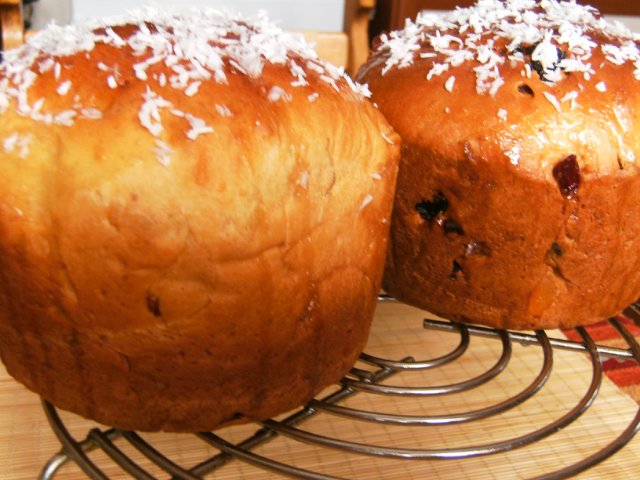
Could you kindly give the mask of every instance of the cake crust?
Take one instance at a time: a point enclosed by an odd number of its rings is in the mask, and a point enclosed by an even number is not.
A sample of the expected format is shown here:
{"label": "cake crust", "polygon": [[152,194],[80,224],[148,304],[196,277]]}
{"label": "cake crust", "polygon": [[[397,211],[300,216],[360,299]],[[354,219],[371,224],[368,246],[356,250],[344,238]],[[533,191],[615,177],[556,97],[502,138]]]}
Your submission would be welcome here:
{"label": "cake crust", "polygon": [[568,327],[596,322],[619,312],[640,295],[640,244],[640,219],[638,161],[640,150],[640,57],[635,36],[622,27],[605,24],[594,9],[567,2],[513,0],[480,3],[439,18],[425,16],[402,31],[383,37],[357,79],[368,83],[375,102],[404,141],[384,287],[397,298],[451,319],[517,329]]}
{"label": "cake crust", "polygon": [[80,27],[50,27],[19,50],[8,53],[0,69],[0,160],[4,171],[0,179],[0,355],[11,375],[57,406],[118,428],[148,431],[206,431],[231,423],[262,420],[302,404],[348,371],[365,345],[381,280],[398,159],[398,138],[361,93],[367,93],[334,67],[320,62],[307,45],[264,20],[239,20],[209,9],[176,13],[142,12],[118,22]]}

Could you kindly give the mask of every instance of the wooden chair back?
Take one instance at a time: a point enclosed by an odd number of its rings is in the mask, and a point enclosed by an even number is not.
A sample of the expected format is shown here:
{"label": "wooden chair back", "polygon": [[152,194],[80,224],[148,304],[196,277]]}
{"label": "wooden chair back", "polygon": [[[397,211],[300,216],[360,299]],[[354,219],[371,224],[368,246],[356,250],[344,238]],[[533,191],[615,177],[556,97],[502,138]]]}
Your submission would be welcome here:
{"label": "wooden chair back", "polygon": [[[362,63],[368,53],[368,39],[367,28],[364,22],[365,12],[364,7],[355,4],[351,0],[347,0],[347,6],[345,10],[345,18],[349,18],[349,23],[344,32],[327,32],[305,31],[301,32],[307,40],[315,44],[319,57],[336,65],[344,67],[350,72],[353,65]],[[17,47],[24,42],[25,36],[23,9],[21,0],[0,0],[0,51]],[[368,4],[372,10],[376,0],[358,0],[358,4]],[[353,38],[348,34],[353,32]]]}
{"label": "wooden chair back", "polygon": [[24,40],[24,25],[22,4],[21,0],[0,0],[0,50],[4,50],[16,47],[22,44]]}

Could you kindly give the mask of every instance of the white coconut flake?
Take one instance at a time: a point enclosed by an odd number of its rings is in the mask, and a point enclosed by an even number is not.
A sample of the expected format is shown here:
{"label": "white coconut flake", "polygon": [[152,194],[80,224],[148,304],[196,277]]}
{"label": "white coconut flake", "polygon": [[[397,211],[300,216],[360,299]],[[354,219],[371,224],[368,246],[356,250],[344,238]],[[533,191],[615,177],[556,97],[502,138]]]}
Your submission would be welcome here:
{"label": "white coconut flake", "polygon": [[378,173],[376,172],[371,175],[371,178],[378,181],[382,180],[382,176]]}
{"label": "white coconut flake", "polygon": [[80,113],[80,117],[85,119],[94,120],[98,120],[102,118],[102,113],[99,109],[91,107],[87,108],[85,108],[81,109]]}
{"label": "white coconut flake", "polygon": [[214,129],[208,125],[206,123],[203,119],[198,118],[190,114],[186,114],[186,118],[190,125],[190,129],[187,133],[187,137],[192,140],[196,140],[200,135],[212,133],[214,132]]}
{"label": "white coconut flake", "polygon": [[395,144],[390,137],[385,134],[385,132],[381,131],[381,135],[384,140],[391,145],[395,145]]}
{"label": "white coconut flake", "polygon": [[562,113],[562,109],[561,105],[556,96],[548,92],[542,92],[545,97],[554,107],[559,113]]}
{"label": "white coconut flake", "polygon": [[361,211],[366,207],[373,201],[374,197],[370,194],[368,194],[364,199],[360,206],[360,211]]}
{"label": "white coconut flake", "polygon": [[505,155],[510,159],[510,163],[515,166],[518,166],[520,161],[521,152],[521,148],[520,147],[516,145],[505,152]]}
{"label": "white coconut flake", "polygon": [[152,148],[152,153],[155,155],[158,162],[165,167],[169,167],[172,160],[172,156],[175,152],[167,143],[156,138],[155,143],[156,147]]}
{"label": "white coconut flake", "polygon": [[579,92],[574,90],[569,92],[562,97],[561,102],[563,103],[567,102],[572,101],[578,98],[579,94]]}
{"label": "white coconut flake", "polygon": [[32,141],[32,135],[28,134],[24,135],[18,133],[14,133],[4,139],[2,144],[5,153],[10,154],[15,152],[20,158],[24,159],[29,155],[30,151],[30,145]]}
{"label": "white coconut flake", "polygon": [[228,118],[233,117],[233,113],[228,106],[219,104],[217,104],[214,106],[217,112],[220,116]]}
{"label": "white coconut flake", "polygon": [[273,86],[269,91],[267,97],[268,101],[273,102],[277,102],[281,100],[286,101],[291,101],[291,95],[284,90],[278,86]]}
{"label": "white coconut flake", "polygon": [[447,91],[451,93],[453,90],[455,83],[456,79],[455,76],[450,76],[452,77],[449,77],[444,86]]}
{"label": "white coconut flake", "polygon": [[315,93],[310,94],[307,98],[310,103],[312,103],[316,101],[319,97],[319,95],[317,92],[313,92]]}
{"label": "white coconut flake", "polygon": [[53,121],[56,125],[67,126],[72,126],[74,123],[74,119],[78,116],[78,112],[74,110],[66,110],[56,115]]}
{"label": "white coconut flake", "polygon": [[31,108],[31,111],[32,115],[40,112],[45,102],[45,98],[41,98],[34,102],[34,103]]}
{"label": "white coconut flake", "polygon": [[595,86],[596,90],[603,93],[607,91],[607,87],[605,82],[602,81],[602,82],[597,83]]}
{"label": "white coconut flake", "polygon": [[141,124],[145,128],[154,136],[158,137],[162,133],[163,129],[160,113],[161,109],[166,108],[172,108],[172,103],[161,97],[147,87],[147,91],[143,95],[144,101],[139,111],[138,116]]}
{"label": "white coconut flake", "polygon": [[118,87],[118,83],[114,75],[109,75],[107,79],[107,83],[110,89],[115,89]]}
{"label": "white coconut flake", "polygon": [[41,74],[43,74],[50,71],[54,66],[55,62],[52,58],[48,58],[38,64],[38,69]]}
{"label": "white coconut flake", "polygon": [[439,76],[443,74],[444,72],[448,71],[450,67],[449,64],[437,63],[433,65],[433,66],[429,71],[426,76],[427,80],[431,80],[434,76]]}
{"label": "white coconut flake", "polygon": [[197,94],[202,83],[201,81],[197,81],[190,84],[185,91],[185,95],[189,97],[193,97]]}
{"label": "white coconut flake", "polygon": [[506,109],[502,109],[502,108],[498,110],[498,115],[497,113],[498,118],[504,121],[506,121],[508,117],[508,112]]}
{"label": "white coconut flake", "polygon": [[19,138],[19,133],[15,133],[5,138],[3,142],[3,146],[5,154],[6,153],[11,153],[13,152],[15,148]]}
{"label": "white coconut flake", "polygon": [[525,76],[529,79],[533,78],[532,77],[532,70],[530,64],[526,63],[528,64],[525,64],[524,69]]}
{"label": "white coconut flake", "polygon": [[298,183],[301,187],[305,189],[305,190],[308,189],[310,177],[310,172],[308,171],[304,171],[300,177]]}
{"label": "white coconut flake", "polygon": [[135,77],[144,82],[148,81],[148,75],[146,71],[146,65],[144,64],[138,64],[134,65],[134,67]]}
{"label": "white coconut flake", "polygon": [[564,95],[561,100],[561,103],[570,102],[570,109],[573,110],[577,107],[577,99],[579,96],[579,92],[577,91],[571,91]]}

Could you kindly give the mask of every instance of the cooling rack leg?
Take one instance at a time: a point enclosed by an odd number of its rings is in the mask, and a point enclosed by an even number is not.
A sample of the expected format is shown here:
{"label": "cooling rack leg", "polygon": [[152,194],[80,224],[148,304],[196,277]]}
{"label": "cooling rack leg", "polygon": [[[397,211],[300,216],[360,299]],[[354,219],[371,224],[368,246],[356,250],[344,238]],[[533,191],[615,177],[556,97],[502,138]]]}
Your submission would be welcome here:
{"label": "cooling rack leg", "polygon": [[58,454],[55,455],[46,463],[37,479],[40,480],[52,480],[55,476],[59,469],[70,460],[70,459],[62,449]]}

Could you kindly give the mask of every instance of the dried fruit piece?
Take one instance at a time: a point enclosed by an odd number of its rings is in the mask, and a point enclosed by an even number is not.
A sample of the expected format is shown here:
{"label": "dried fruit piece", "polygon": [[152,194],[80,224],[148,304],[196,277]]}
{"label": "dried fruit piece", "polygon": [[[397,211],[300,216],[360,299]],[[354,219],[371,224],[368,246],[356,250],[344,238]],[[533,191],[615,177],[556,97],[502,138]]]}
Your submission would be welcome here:
{"label": "dried fruit piece", "polygon": [[572,154],[556,164],[553,169],[553,175],[563,196],[572,199],[577,196],[581,181],[580,168],[576,156]]}
{"label": "dried fruit piece", "polygon": [[442,192],[438,192],[432,199],[431,201],[422,201],[414,206],[423,219],[427,221],[434,221],[438,215],[446,212],[449,206],[449,202]]}
{"label": "dried fruit piece", "polygon": [[518,87],[518,92],[532,96],[534,96],[535,95],[533,90],[529,85],[525,84],[520,84]]}

